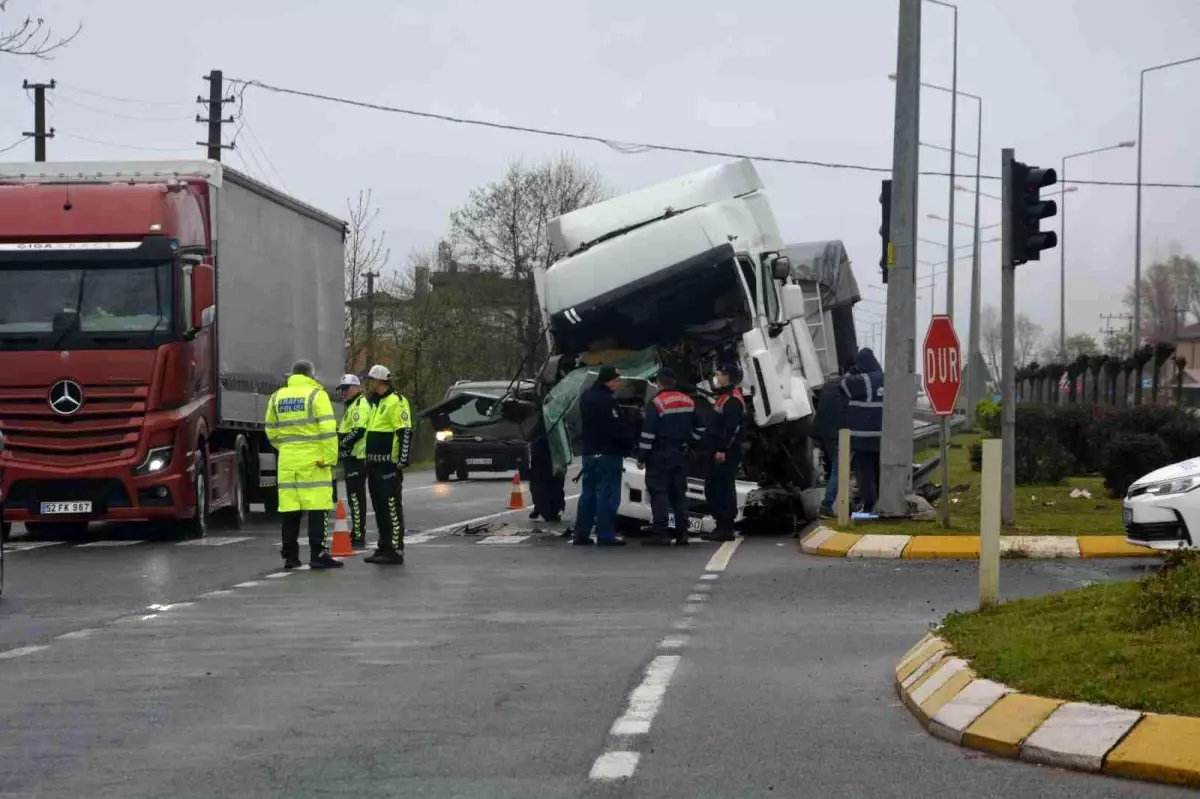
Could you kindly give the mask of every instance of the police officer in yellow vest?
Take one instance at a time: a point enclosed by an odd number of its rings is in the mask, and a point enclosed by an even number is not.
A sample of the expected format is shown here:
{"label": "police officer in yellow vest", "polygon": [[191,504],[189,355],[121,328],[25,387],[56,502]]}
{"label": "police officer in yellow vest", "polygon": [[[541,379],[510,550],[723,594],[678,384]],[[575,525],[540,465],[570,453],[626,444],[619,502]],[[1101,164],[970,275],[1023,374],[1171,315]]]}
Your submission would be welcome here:
{"label": "police officer in yellow vest", "polygon": [[300,360],[294,364],[286,386],[275,392],[270,399],[266,415],[266,433],[271,444],[277,450],[278,504],[283,519],[282,534],[282,552],[287,570],[299,567],[299,533],[302,514],[307,511],[311,569],[341,568],[343,564],[329,556],[327,536],[332,500],[332,469],[337,460],[338,450],[336,418],[328,395],[315,378],[312,362]]}
{"label": "police officer in yellow vest", "polygon": [[339,458],[343,468],[350,516],[351,545],[357,549],[365,548],[365,534],[367,487],[367,476],[365,459],[367,426],[371,415],[372,407],[362,391],[360,378],[353,374],[346,374],[339,385],[344,405],[344,413],[339,429]]}
{"label": "police officer in yellow vest", "polygon": [[404,561],[404,525],[402,501],[402,468],[409,464],[412,433],[411,410],[407,399],[395,391],[391,384],[391,372],[383,365],[373,365],[368,373],[371,383],[371,415],[367,425],[366,444],[367,479],[379,532],[379,539],[376,551],[364,560],[370,564],[402,565]]}

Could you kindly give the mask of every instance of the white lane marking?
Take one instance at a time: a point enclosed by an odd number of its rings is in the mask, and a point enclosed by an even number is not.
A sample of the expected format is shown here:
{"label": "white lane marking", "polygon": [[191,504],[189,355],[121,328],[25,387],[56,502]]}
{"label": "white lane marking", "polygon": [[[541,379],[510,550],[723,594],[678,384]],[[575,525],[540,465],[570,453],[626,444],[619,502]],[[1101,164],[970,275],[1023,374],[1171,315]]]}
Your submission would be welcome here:
{"label": "white lane marking", "polygon": [[87,638],[100,631],[96,628],[88,628],[65,633],[56,637],[56,640],[75,640]]}
{"label": "white lane marking", "polygon": [[719,577],[719,575],[714,573],[707,573],[700,577],[701,580],[710,581],[717,580]]}
{"label": "white lane marking", "polygon": [[689,615],[693,615],[699,612],[702,606],[700,604],[692,603],[688,603],[683,606],[682,610],[684,614]]}
{"label": "white lane marking", "polygon": [[707,583],[699,583],[693,586],[693,591],[703,593],[709,592],[712,588],[711,584]]}
{"label": "white lane marking", "polygon": [[531,537],[530,535],[491,535],[474,542],[478,544],[498,544],[505,545],[522,543]]}
{"label": "white lane marking", "polygon": [[273,573],[265,576],[265,579],[276,579],[283,578],[291,576],[292,572],[288,571],[282,571],[280,572]]}
{"label": "white lane marking", "polygon": [[222,590],[216,590],[200,595],[200,598],[211,598],[229,596],[235,593],[233,590],[224,589]]}
{"label": "white lane marking", "polygon": [[113,547],[119,547],[130,546],[144,543],[143,540],[101,540],[78,545],[76,548],[90,548]]}
{"label": "white lane marking", "polygon": [[140,620],[149,620],[157,618],[159,614],[150,614],[146,615],[140,616]]}
{"label": "white lane marking", "polygon": [[673,623],[672,629],[680,631],[684,631],[691,630],[695,623],[693,618],[683,618]]}
{"label": "white lane marking", "polygon": [[263,584],[262,581],[247,581],[242,583],[234,585],[233,588],[248,588],[257,586]]}
{"label": "white lane marking", "polygon": [[405,545],[414,544],[422,544],[437,538],[438,536],[434,534],[424,532],[422,533],[417,533],[410,536],[406,535],[403,540]]}
{"label": "white lane marking", "polygon": [[28,542],[13,542],[12,541],[4,543],[4,550],[10,553],[14,552],[29,551],[52,546],[58,546],[66,544],[66,541],[54,541],[38,542],[34,541]]}
{"label": "white lane marking", "polygon": [[688,643],[689,637],[686,635],[674,635],[664,638],[657,647],[661,649],[681,649]]}
{"label": "white lane marking", "polygon": [[671,680],[680,661],[680,655],[658,655],[651,662],[641,683],[631,692],[625,713],[614,722],[609,734],[617,736],[643,735],[649,733],[652,722],[660,708]]}
{"label": "white lane marking", "polygon": [[[529,511],[529,507],[519,509],[511,509],[491,514],[457,522],[439,527],[430,529],[424,532],[432,535],[449,532],[464,526],[478,523],[502,517],[516,513],[525,513]],[[578,498],[580,494],[575,494],[564,497],[567,501]]]}
{"label": "white lane marking", "polygon": [[4,660],[13,659],[32,654],[47,649],[47,645],[32,645],[12,649],[0,653],[0,660]]}
{"label": "white lane marking", "polygon": [[630,778],[636,769],[640,756],[638,752],[622,751],[614,751],[605,753],[596,759],[589,775],[590,779],[598,781],[612,781]]}
{"label": "white lane marking", "polygon": [[251,540],[251,537],[223,537],[217,536],[180,542],[177,546],[203,546],[210,547],[227,545],[245,541]]}
{"label": "white lane marking", "polygon": [[705,568],[705,572],[721,572],[725,571],[734,554],[744,539],[739,537],[732,541],[728,541],[723,543],[718,550],[711,558]]}
{"label": "white lane marking", "polygon": [[[688,602],[703,602],[708,599],[708,595],[701,593],[693,593],[688,596],[687,599]],[[705,586],[701,586],[702,588]]]}

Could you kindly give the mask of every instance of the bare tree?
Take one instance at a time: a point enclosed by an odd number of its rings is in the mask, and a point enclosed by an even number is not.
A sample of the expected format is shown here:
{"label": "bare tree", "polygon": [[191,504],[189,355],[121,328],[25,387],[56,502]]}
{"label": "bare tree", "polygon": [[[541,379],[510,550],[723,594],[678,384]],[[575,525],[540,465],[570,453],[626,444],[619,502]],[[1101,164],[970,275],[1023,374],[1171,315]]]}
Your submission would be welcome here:
{"label": "bare tree", "polygon": [[1015,356],[1017,365],[1023,365],[1029,363],[1035,356],[1039,342],[1042,336],[1042,327],[1035,323],[1024,314],[1015,314]]}
{"label": "bare tree", "polygon": [[[385,233],[374,234],[373,228],[380,211],[373,206],[372,190],[360,190],[356,201],[347,200],[349,220],[345,249],[345,276],[344,281],[346,302],[362,297],[366,294],[367,273],[380,271],[389,262],[390,250],[385,247]],[[354,364],[365,349],[367,334],[365,327],[365,311],[358,307],[347,305],[345,320],[348,364]]]}
{"label": "bare tree", "polygon": [[[1142,278],[1140,296],[1142,322],[1141,335],[1146,341],[1157,342],[1173,341],[1178,328],[1184,326],[1188,315],[1200,316],[1200,262],[1191,257],[1174,254],[1165,261],[1151,265]],[[1134,303],[1134,293],[1132,285],[1125,296],[1125,305],[1132,310]]]}
{"label": "bare tree", "polygon": [[986,305],[981,310],[981,323],[980,328],[982,353],[989,371],[995,380],[999,380],[1001,372],[1002,336],[1000,314],[994,306]]}
{"label": "bare tree", "polygon": [[[68,36],[55,36],[52,27],[45,19],[26,16],[22,22],[10,28],[0,28],[0,53],[11,55],[30,56],[43,60],[52,60],[54,52],[64,47],[76,38],[82,29],[82,23]],[[8,0],[0,0],[0,13],[7,11]]]}
{"label": "bare tree", "polygon": [[534,271],[548,266],[564,254],[553,252],[548,233],[549,222],[556,217],[606,198],[610,194],[598,173],[565,153],[554,161],[531,167],[519,161],[511,163],[501,179],[471,192],[466,202],[451,213],[451,236],[462,253],[475,266],[502,273],[511,279],[527,284],[523,306],[516,321],[516,341],[529,352],[541,344],[541,321],[533,288]]}

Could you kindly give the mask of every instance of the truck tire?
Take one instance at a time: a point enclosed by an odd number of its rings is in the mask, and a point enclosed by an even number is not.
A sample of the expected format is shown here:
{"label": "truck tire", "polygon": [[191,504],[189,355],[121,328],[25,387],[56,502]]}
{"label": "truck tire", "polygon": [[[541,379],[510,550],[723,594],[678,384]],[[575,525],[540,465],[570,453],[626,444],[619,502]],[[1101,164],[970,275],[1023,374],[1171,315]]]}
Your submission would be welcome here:
{"label": "truck tire", "polygon": [[229,522],[233,529],[242,529],[247,523],[249,507],[247,491],[248,477],[246,459],[246,450],[240,448],[236,457],[235,470],[235,478],[233,503],[228,514]]}
{"label": "truck tire", "polygon": [[448,467],[439,464],[435,466],[435,477],[437,482],[445,482],[450,481],[451,473]]}
{"label": "truck tire", "polygon": [[185,524],[185,530],[189,536],[199,538],[207,537],[209,522],[209,478],[207,452],[202,448],[196,451],[194,458],[193,482],[196,499],[193,515]]}

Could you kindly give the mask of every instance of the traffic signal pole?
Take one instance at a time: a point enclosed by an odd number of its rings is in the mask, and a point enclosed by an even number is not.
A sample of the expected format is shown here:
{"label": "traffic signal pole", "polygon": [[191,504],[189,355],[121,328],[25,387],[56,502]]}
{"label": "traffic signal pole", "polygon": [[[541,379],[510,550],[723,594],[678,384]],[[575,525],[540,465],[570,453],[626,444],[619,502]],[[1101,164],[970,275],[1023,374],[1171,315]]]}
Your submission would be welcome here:
{"label": "traffic signal pole", "polygon": [[916,260],[919,150],[921,23],[922,0],[900,0],[899,7],[891,218],[891,241],[894,262],[889,269],[886,328],[884,414],[880,456],[880,490],[876,512],[882,516],[907,516],[913,457],[912,416],[916,398],[915,368]]}
{"label": "traffic signal pole", "polygon": [[1002,151],[1002,251],[1001,255],[1002,277],[1001,291],[1002,363],[1001,395],[1002,411],[1002,444],[1001,523],[1005,526],[1012,526],[1015,522],[1015,273],[1013,238],[1013,201],[1012,170],[1015,150],[1005,147]]}

